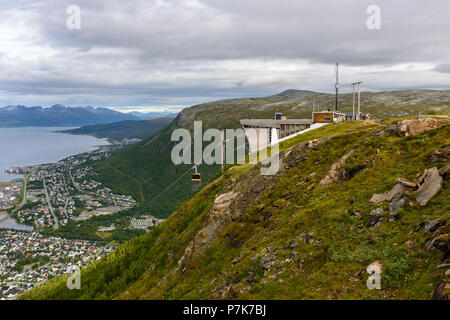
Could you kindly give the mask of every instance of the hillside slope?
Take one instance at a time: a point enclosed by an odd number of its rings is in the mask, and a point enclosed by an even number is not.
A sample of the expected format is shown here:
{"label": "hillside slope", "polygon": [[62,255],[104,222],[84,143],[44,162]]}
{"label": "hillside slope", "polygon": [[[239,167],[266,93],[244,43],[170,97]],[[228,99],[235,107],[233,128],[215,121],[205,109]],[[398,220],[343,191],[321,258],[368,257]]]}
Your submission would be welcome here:
{"label": "hillside slope", "polygon": [[[25,299],[252,299],[426,299],[443,297],[449,260],[450,194],[448,180],[444,181],[441,190],[423,207],[415,199],[417,191],[405,191],[393,202],[373,203],[369,201],[374,193],[381,194],[392,189],[400,177],[413,182],[427,168],[443,168],[450,153],[450,126],[447,120],[439,122],[440,127],[415,134],[414,130],[407,131],[410,136],[404,137],[404,128],[390,120],[379,121],[348,122],[326,126],[285,141],[282,146],[280,171],[274,176],[260,176],[260,165],[241,165],[230,168],[178,208],[168,219],[143,236],[128,241],[112,253],[83,270],[81,276],[81,290],[68,290],[64,278],[53,279],[23,295]],[[381,290],[368,290],[366,267],[375,262],[381,264]],[[396,211],[389,215],[389,206]],[[421,128],[415,121],[414,128]]]}
{"label": "hillside slope", "polygon": [[142,139],[146,138],[170,124],[173,118],[165,117],[155,118],[145,120],[128,120],[104,124],[99,124],[81,127],[76,129],[73,129],[62,131],[67,133],[85,135],[91,135],[100,138],[106,138],[120,141],[126,138],[129,139],[135,138]]}
{"label": "hillside slope", "polygon": [[[312,109],[312,97],[317,95],[316,102],[323,110],[329,107],[334,108],[334,96],[330,94],[325,94],[308,91],[294,90],[289,90],[269,97],[257,98],[230,99],[197,105],[183,110],[177,117],[172,124],[155,135],[139,143],[119,151],[109,159],[98,163],[94,168],[99,172],[103,182],[119,193],[131,193],[141,201],[138,212],[148,212],[156,216],[165,218],[170,215],[179,203],[190,198],[198,189],[199,185],[193,186],[187,173],[191,165],[176,166],[171,162],[170,153],[175,143],[170,141],[171,132],[176,128],[185,128],[192,130],[194,120],[203,120],[203,129],[216,128],[223,129],[240,127],[239,120],[245,118],[272,118],[275,112],[281,112],[289,118],[310,118]],[[418,111],[431,113],[450,114],[450,91],[397,91],[362,94],[362,112],[368,112],[379,117],[393,117],[411,115],[416,115]],[[220,167],[216,166],[200,166],[200,172],[208,179],[215,175]],[[351,94],[341,94],[340,98],[342,110],[351,111]],[[170,192],[165,191],[170,185]]]}

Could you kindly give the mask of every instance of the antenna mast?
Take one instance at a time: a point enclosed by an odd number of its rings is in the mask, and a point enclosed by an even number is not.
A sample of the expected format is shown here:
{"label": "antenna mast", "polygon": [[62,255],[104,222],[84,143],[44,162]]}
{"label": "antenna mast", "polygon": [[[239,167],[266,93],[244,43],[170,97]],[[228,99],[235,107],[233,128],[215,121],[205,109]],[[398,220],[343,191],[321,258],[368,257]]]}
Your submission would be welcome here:
{"label": "antenna mast", "polygon": [[338,111],[338,93],[340,85],[339,82],[339,72],[338,74],[339,63],[336,63],[335,69],[336,77],[336,81],[335,85],[336,93],[335,110],[336,111]]}

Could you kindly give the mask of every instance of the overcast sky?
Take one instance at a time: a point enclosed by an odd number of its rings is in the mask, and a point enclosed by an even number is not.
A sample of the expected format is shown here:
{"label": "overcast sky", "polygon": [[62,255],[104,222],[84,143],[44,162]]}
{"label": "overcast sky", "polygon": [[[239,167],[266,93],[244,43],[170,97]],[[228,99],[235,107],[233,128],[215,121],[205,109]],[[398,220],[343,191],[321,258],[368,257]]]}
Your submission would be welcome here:
{"label": "overcast sky", "polygon": [[[372,91],[402,89],[450,89],[450,4],[448,0],[419,1],[405,0],[275,0],[157,0],[153,1],[97,0],[64,1],[60,0],[34,1],[0,1],[0,106],[15,104],[47,106],[60,103],[72,106],[88,105],[110,107],[120,110],[175,110],[198,103],[227,98],[271,95],[290,88],[328,92],[334,90],[334,62],[340,62],[342,92],[351,91],[350,83],[358,80],[364,82],[363,89]],[[381,30],[369,30],[366,22],[370,15],[366,11],[369,5],[377,5],[381,10]],[[67,19],[73,16],[67,12],[68,5],[77,5],[81,11],[81,29],[67,28]]]}

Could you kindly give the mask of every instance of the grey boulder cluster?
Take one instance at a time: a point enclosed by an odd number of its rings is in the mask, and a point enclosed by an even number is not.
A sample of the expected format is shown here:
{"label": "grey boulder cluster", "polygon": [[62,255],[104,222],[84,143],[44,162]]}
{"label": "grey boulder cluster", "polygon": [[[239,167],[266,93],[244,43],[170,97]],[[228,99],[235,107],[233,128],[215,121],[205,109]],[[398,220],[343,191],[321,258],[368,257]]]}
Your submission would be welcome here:
{"label": "grey boulder cluster", "polygon": [[416,200],[421,206],[425,206],[431,199],[437,195],[442,188],[444,179],[449,179],[449,174],[450,166],[448,164],[439,170],[435,167],[427,169],[412,182],[402,178],[396,179],[397,183],[389,192],[382,194],[373,194],[369,201],[373,203],[379,203],[385,201],[391,202],[398,197],[410,193],[414,191]]}

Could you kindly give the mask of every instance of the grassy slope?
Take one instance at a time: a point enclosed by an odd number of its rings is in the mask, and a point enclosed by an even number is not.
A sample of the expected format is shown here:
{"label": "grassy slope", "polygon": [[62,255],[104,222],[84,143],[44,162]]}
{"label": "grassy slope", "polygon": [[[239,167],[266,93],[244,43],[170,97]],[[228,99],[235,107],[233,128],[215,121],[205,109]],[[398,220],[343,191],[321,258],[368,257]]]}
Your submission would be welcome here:
{"label": "grassy slope", "polygon": [[[428,299],[440,276],[434,273],[436,265],[442,263],[443,254],[435,250],[423,251],[422,246],[427,237],[417,224],[424,221],[439,218],[448,220],[450,214],[448,181],[442,191],[424,207],[405,205],[400,212],[400,219],[393,223],[384,222],[377,228],[367,228],[368,212],[377,207],[367,201],[372,194],[387,191],[394,185],[396,177],[411,179],[424,168],[443,164],[429,163],[426,155],[430,152],[450,145],[450,125],[407,138],[399,138],[388,135],[373,137],[363,143],[365,137],[378,130],[381,123],[352,123],[348,122],[324,127],[287,141],[282,148],[315,138],[334,136],[318,148],[309,152],[307,157],[276,178],[275,184],[247,206],[239,220],[228,223],[224,231],[220,232],[206,252],[193,259],[184,274],[174,270],[187,245],[205,222],[207,213],[217,194],[236,186],[242,191],[259,187],[250,180],[258,168],[246,165],[225,172],[222,178],[208,185],[190,200],[181,205],[171,217],[146,235],[127,242],[112,254],[82,271],[82,289],[70,291],[66,287],[64,278],[54,279],[24,295],[25,299],[108,299],[112,298],[143,299],[229,298],[304,299],[392,298],[399,299]],[[300,240],[294,249],[305,262],[302,267],[292,261],[264,276],[260,259],[252,259],[257,253],[264,254],[269,246],[277,249],[276,261],[292,258],[292,250],[284,248],[289,242],[304,231],[314,233],[314,238],[322,241],[308,244]],[[328,186],[318,187],[317,183],[327,172],[331,165],[356,144],[361,146],[347,162],[346,171],[365,168],[349,180]],[[363,271],[374,259],[383,263],[382,290],[367,290],[365,283],[368,275]],[[317,184],[310,192],[306,190],[309,184],[295,186],[297,182],[305,179],[314,170],[318,175],[311,181]],[[231,245],[229,235],[235,236],[243,242],[239,249]],[[231,284],[234,289],[223,296],[217,292]],[[347,211],[352,208],[361,211],[362,217],[351,216]],[[250,285],[247,280],[250,271],[254,272],[256,282]],[[281,272],[275,279],[269,276]],[[239,262],[231,262],[239,256]]]}

